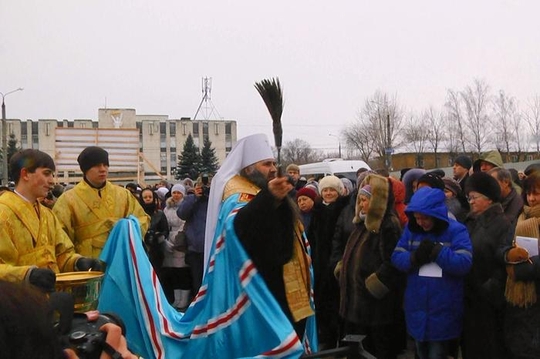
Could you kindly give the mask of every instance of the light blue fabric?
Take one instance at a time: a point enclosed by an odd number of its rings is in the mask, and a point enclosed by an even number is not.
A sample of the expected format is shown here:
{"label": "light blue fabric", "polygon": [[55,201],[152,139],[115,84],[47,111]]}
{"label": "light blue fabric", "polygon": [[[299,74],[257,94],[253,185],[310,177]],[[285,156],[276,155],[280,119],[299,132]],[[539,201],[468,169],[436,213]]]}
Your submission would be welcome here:
{"label": "light blue fabric", "polygon": [[[256,357],[289,358],[299,358],[304,350],[292,327],[251,262],[235,235],[232,221],[219,221],[217,234],[225,230],[225,235],[216,237],[211,253],[211,263],[198,295],[184,315],[177,312],[168,303],[155,273],[143,248],[139,224],[135,217],[131,216],[118,222],[111,233],[100,257],[108,265],[102,287],[98,309],[103,313],[110,312],[122,317],[126,327],[126,336],[130,349],[147,359],[190,358],[252,358]],[[316,350],[316,340],[313,336],[309,344]],[[314,323],[308,323],[308,330],[315,331]]]}

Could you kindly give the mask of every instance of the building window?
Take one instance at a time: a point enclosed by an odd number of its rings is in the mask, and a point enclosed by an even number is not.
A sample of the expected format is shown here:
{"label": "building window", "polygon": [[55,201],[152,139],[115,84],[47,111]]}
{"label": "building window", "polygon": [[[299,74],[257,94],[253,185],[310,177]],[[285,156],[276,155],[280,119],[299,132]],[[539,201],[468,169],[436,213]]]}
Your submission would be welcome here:
{"label": "building window", "polygon": [[28,127],[28,123],[22,123],[21,130],[21,148],[23,149],[27,149],[28,147],[27,143],[28,139],[27,132]]}
{"label": "building window", "polygon": [[187,132],[187,126],[184,122],[184,124],[182,124],[182,135],[186,136]]}
{"label": "building window", "polygon": [[208,122],[204,122],[203,125],[203,136],[204,138],[208,138],[209,132],[209,126]]}
{"label": "building window", "polygon": [[136,127],[139,132],[139,146],[141,153],[143,150],[143,138],[142,127],[142,123],[140,122],[136,122]]}
{"label": "building window", "polygon": [[166,127],[167,123],[166,122],[162,122],[161,124],[160,122],[160,146],[162,149],[166,149],[167,146],[166,141]]}
{"label": "building window", "polygon": [[227,154],[231,151],[232,147],[232,136],[231,131],[232,133],[232,127],[230,122],[226,122],[228,123],[225,123],[225,149]]}
{"label": "building window", "polygon": [[45,126],[45,134],[46,136],[50,136],[50,123],[46,123]]}
{"label": "building window", "polygon": [[198,122],[194,122],[193,125],[193,137],[198,137],[199,135],[199,124]]}
{"label": "building window", "polygon": [[215,123],[214,126],[214,132],[216,136],[219,135],[219,123]]}
{"label": "building window", "polygon": [[161,152],[160,155],[160,164],[162,174],[167,172],[167,155],[165,152]]}
{"label": "building window", "polygon": [[532,161],[533,160],[533,156],[531,155],[526,155],[526,160],[528,161]]}
{"label": "building window", "polygon": [[33,122],[32,125],[32,148],[35,149],[39,149],[39,123],[37,122]]}

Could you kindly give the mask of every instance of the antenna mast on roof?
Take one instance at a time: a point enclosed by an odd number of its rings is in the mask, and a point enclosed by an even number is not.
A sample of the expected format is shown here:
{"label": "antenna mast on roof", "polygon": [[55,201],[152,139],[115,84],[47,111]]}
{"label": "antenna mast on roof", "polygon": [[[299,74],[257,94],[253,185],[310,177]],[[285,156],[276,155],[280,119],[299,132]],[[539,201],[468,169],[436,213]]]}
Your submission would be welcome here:
{"label": "antenna mast on roof", "polygon": [[196,120],[198,115],[201,114],[203,120],[208,120],[212,119],[212,115],[214,115],[214,119],[222,119],[222,118],[215,107],[211,100],[212,78],[204,77],[202,80],[202,92],[203,96],[198,108],[192,120]]}

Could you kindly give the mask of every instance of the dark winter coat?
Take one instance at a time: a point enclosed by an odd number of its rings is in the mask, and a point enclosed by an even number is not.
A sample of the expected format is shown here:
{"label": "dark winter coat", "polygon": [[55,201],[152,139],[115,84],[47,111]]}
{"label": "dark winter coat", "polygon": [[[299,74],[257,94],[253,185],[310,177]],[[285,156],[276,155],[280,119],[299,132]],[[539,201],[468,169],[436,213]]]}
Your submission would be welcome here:
{"label": "dark winter coat", "polygon": [[208,197],[204,196],[198,197],[194,194],[188,194],[180,204],[177,210],[177,214],[181,219],[186,221],[185,226],[185,231],[188,244],[188,252],[204,253],[205,233],[208,203]]}
{"label": "dark winter coat", "polygon": [[[413,196],[406,210],[409,221],[392,255],[392,263],[400,270],[407,273],[407,282],[405,294],[405,313],[408,332],[416,341],[441,341],[459,338],[462,329],[463,307],[463,295],[464,277],[471,267],[472,261],[472,246],[466,227],[455,220],[448,218],[448,210],[445,204],[445,194],[439,189],[425,187],[418,190]],[[419,274],[420,267],[415,264],[412,258],[420,243],[425,240],[438,243],[440,251],[436,250],[431,253],[431,260],[442,269],[442,277],[427,277]],[[421,213],[435,219],[435,227],[426,233],[416,222],[413,213]]]}
{"label": "dark winter coat", "polygon": [[464,359],[500,358],[504,359],[508,357],[504,344],[503,327],[503,320],[505,304],[504,294],[506,278],[506,273],[504,261],[504,253],[512,243],[513,237],[513,228],[504,214],[501,203],[494,203],[479,215],[469,214],[465,222],[469,231],[473,246],[474,260],[470,273],[466,276],[464,326],[462,341],[462,351]]}
{"label": "dark winter coat", "polygon": [[[343,256],[340,277],[340,316],[346,320],[364,327],[389,325],[395,323],[396,315],[396,309],[401,301],[398,289],[405,278],[390,264],[390,258],[401,232],[401,225],[393,209],[394,198],[391,192],[388,180],[382,177],[370,175],[370,185],[372,189],[372,196],[365,221],[360,219],[360,223],[354,224],[354,229],[347,242]],[[359,208],[355,217],[359,218]]]}
{"label": "dark winter coat", "polygon": [[512,188],[510,193],[506,197],[502,199],[501,203],[505,215],[513,227],[515,228],[516,223],[519,216],[523,209],[524,204],[523,199],[517,192],[515,188]]}

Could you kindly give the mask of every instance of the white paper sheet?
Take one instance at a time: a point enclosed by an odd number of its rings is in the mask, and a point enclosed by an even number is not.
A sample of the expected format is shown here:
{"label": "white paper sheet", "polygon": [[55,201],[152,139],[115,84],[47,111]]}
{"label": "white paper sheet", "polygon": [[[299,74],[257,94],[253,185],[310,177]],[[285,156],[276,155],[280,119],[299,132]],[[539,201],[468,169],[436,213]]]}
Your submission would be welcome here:
{"label": "white paper sheet", "polygon": [[516,236],[516,243],[519,247],[523,247],[524,248],[528,251],[529,255],[529,257],[536,256],[539,254],[538,247],[538,239],[533,237],[530,237]]}
{"label": "white paper sheet", "polygon": [[419,276],[428,277],[442,277],[442,269],[437,263],[433,262],[431,262],[420,267],[419,272]]}

